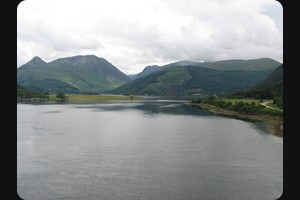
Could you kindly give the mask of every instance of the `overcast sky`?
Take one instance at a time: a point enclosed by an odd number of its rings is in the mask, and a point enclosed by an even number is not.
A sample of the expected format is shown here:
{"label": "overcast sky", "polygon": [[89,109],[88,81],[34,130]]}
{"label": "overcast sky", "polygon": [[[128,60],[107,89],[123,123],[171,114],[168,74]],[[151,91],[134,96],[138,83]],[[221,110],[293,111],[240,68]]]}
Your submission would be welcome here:
{"label": "overcast sky", "polygon": [[95,55],[106,59],[126,74],[133,74],[142,71],[145,66],[156,64],[161,65],[181,60],[204,61],[211,61],[233,59],[251,59],[268,57],[283,63],[283,9],[280,3],[274,0],[25,0],[18,5],[17,12],[17,68],[37,56],[41,57],[44,61],[49,62],[59,58],[80,55]]}

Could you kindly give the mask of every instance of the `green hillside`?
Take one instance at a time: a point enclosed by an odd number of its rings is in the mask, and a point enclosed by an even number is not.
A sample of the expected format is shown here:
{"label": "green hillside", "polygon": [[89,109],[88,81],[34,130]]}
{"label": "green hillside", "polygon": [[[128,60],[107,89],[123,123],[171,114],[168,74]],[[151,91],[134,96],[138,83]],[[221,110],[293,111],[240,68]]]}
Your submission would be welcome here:
{"label": "green hillside", "polygon": [[283,83],[283,64],[282,64],[276,68],[267,78],[255,86],[257,88],[269,88]]}
{"label": "green hillside", "polygon": [[273,99],[274,97],[278,97],[282,98],[283,94],[283,64],[282,64],[276,68],[268,77],[260,82],[254,86],[246,90],[238,92],[234,94],[233,93],[233,97],[238,98],[246,98],[267,99]]}
{"label": "green hillside", "polygon": [[144,77],[149,75],[153,73],[167,68],[181,66],[195,66],[202,67],[219,70],[223,71],[242,70],[257,71],[274,70],[278,65],[279,67],[280,63],[272,59],[268,58],[259,58],[261,59],[243,60],[228,60],[212,62],[202,62],[184,61],[180,61],[161,66],[155,65],[145,67],[143,71],[133,76],[132,74],[133,79],[136,79]]}
{"label": "green hillside", "polygon": [[131,79],[106,60],[92,55],[88,55],[86,56],[77,56],[57,59],[57,60],[47,63],[36,57],[21,67],[17,71],[17,83],[23,86],[39,91],[43,91],[56,93],[60,92],[73,93],[102,92],[116,88],[131,81]]}
{"label": "green hillside", "polygon": [[113,93],[120,94],[133,94],[164,95],[189,95],[201,93],[230,93],[253,86],[267,77],[271,72],[270,70],[262,71],[222,71],[200,67],[191,66],[177,67],[167,68],[151,74],[147,76],[133,81],[112,91]]}
{"label": "green hillside", "polygon": [[17,98],[48,98],[48,96],[42,93],[36,92],[25,88],[19,85],[17,85]]}
{"label": "green hillside", "polygon": [[231,60],[219,61],[211,63],[206,66],[208,68],[220,70],[224,71],[233,70],[247,70],[256,71],[273,70],[281,64],[281,63],[269,58],[259,58],[261,59],[243,60]]}
{"label": "green hillside", "polygon": [[155,72],[168,68],[172,67],[185,66],[200,66],[204,67],[210,63],[195,62],[191,61],[179,61],[177,62],[176,62],[161,66],[155,65],[145,67],[142,72],[139,73],[134,76],[133,75],[133,79],[136,79],[144,77],[149,75]]}

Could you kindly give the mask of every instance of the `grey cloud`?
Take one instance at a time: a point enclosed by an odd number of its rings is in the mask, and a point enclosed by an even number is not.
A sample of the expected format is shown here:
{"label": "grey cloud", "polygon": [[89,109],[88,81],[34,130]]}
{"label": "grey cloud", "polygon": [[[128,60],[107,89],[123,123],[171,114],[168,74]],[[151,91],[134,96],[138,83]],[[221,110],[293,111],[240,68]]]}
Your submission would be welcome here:
{"label": "grey cloud", "polygon": [[224,0],[215,1],[207,0],[190,0],[182,1],[166,0],[162,1],[158,0],[145,1],[135,0],[122,1],[118,0],[105,1],[99,0],[74,1],[72,6],[67,7],[66,1],[44,0],[46,7],[41,1],[31,0],[32,4],[20,6],[18,13],[17,36],[18,40],[17,65],[23,64],[36,55],[41,57],[46,61],[51,61],[60,57],[70,56],[80,54],[93,54],[105,58],[126,73],[139,73],[146,65],[157,64],[163,64],[180,60],[199,60],[212,61],[222,59],[243,59],[263,57],[269,57],[282,62],[282,13],[278,4],[271,0],[247,0],[243,1],[237,0],[230,1]]}

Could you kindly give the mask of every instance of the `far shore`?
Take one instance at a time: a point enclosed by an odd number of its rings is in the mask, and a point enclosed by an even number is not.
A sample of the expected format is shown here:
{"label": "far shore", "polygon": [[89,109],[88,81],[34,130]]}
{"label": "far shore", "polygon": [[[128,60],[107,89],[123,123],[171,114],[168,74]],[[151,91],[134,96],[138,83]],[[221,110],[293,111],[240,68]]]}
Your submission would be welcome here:
{"label": "far shore", "polygon": [[[85,95],[79,94],[70,95],[72,94],[68,95],[65,95],[68,97],[64,100],[69,101],[80,101],[97,102],[113,100],[139,100],[143,99],[143,98],[139,96],[127,95],[129,96],[121,95],[89,95],[83,94]],[[60,100],[54,96],[50,96],[50,99]]]}
{"label": "far shore", "polygon": [[94,94],[90,95],[86,94],[66,94],[66,98],[62,99],[61,98],[57,98],[55,94],[51,94],[50,93],[49,98],[17,98],[17,102],[39,102],[52,101],[71,102],[100,102],[114,100],[139,100],[143,100],[144,98],[140,96],[131,95],[125,96],[127,95],[98,95]]}
{"label": "far shore", "polygon": [[[283,119],[279,117],[264,115],[253,115],[245,114],[230,110],[222,109],[218,107],[209,104],[199,103],[187,103],[188,105],[201,107],[202,108],[214,113],[237,118],[247,120],[261,121],[266,122],[268,132],[276,136],[283,137]],[[66,94],[67,98],[63,99],[57,98],[55,94],[51,94],[48,98],[17,98],[17,102],[42,102],[51,101],[71,103],[77,102],[79,103],[83,102],[94,103],[115,100],[123,100],[127,101],[134,100],[142,100],[146,98],[142,96],[126,95],[99,95],[91,94],[93,95],[83,94]]]}
{"label": "far shore", "polygon": [[197,106],[206,109],[211,112],[223,115],[240,118],[241,119],[253,120],[258,121],[262,121],[266,122],[267,128],[268,131],[272,134],[279,137],[283,137],[283,121],[281,118],[272,116],[262,115],[252,115],[244,114],[234,111],[223,109],[220,108],[212,105],[201,103],[188,103],[188,105]]}

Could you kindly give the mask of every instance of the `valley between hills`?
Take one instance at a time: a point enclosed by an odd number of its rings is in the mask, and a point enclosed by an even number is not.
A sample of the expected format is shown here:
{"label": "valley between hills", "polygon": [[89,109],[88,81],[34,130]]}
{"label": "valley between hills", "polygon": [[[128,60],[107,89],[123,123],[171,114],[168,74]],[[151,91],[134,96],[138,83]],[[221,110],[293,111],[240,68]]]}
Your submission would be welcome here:
{"label": "valley between hills", "polygon": [[[156,65],[150,66],[146,66],[142,72],[132,75],[127,75],[105,59],[92,55],[77,56],[62,58],[47,63],[37,56],[17,69],[17,100],[20,101],[61,101],[98,102],[110,100],[141,100],[153,96],[167,98],[177,98],[193,100],[193,104],[209,110],[216,113],[243,118],[255,120],[268,121],[268,129],[272,134],[283,137],[283,64],[269,58],[264,58],[248,60],[229,60],[209,62],[180,61],[160,66]],[[257,102],[271,101],[273,106],[279,110],[273,110]],[[242,103],[230,103],[222,100],[226,98],[239,99]],[[254,103],[246,103],[250,100],[257,101]],[[213,101],[206,99],[214,97]],[[62,98],[57,95],[64,95]]]}

